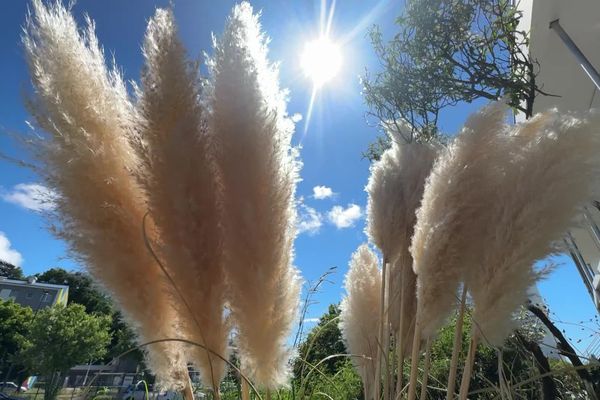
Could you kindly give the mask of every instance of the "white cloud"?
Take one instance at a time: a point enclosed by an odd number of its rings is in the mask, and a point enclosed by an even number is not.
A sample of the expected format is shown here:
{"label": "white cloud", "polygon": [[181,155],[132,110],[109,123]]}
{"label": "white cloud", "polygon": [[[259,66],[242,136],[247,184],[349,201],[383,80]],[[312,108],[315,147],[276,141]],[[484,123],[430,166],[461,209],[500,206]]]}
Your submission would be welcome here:
{"label": "white cloud", "polygon": [[320,320],[320,318],[306,318],[302,321],[305,323],[318,323]]}
{"label": "white cloud", "polygon": [[316,199],[323,199],[331,197],[334,193],[330,187],[320,185],[318,186],[313,187],[313,197]]}
{"label": "white cloud", "polygon": [[23,183],[15,185],[11,191],[2,194],[1,196],[3,200],[20,206],[26,209],[37,211],[45,211],[52,210],[55,206],[56,194],[46,187],[42,185],[34,183]]}
{"label": "white cloud", "polygon": [[7,262],[16,266],[20,266],[23,261],[23,257],[17,250],[13,249],[10,242],[4,233],[0,231],[0,260]]}
{"label": "white cloud", "polygon": [[361,207],[355,204],[351,203],[345,208],[341,206],[335,206],[329,211],[328,216],[329,221],[335,225],[339,229],[348,228],[354,226],[357,220],[362,217],[362,212]]}
{"label": "white cloud", "polygon": [[318,233],[322,225],[322,215],[316,210],[303,204],[299,204],[299,211],[297,227],[298,234],[307,233],[310,235],[314,235]]}
{"label": "white cloud", "polygon": [[302,114],[298,113],[296,113],[291,116],[291,120],[295,123],[301,122],[303,118]]}

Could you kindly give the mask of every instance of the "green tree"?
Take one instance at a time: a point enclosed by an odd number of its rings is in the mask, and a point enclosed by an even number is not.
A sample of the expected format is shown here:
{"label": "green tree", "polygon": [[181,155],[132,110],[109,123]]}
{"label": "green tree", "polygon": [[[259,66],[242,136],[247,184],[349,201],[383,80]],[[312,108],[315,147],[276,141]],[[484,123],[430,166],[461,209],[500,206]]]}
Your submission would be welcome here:
{"label": "green tree", "polygon": [[[444,108],[482,98],[495,100],[502,96],[506,97],[510,106],[528,116],[532,115],[534,98],[539,94],[545,94],[536,83],[537,63],[529,56],[527,32],[518,29],[522,14],[511,0],[407,0],[404,12],[396,21],[398,31],[389,42],[385,42],[381,30],[374,26],[370,34],[372,44],[382,66],[382,70],[375,73],[367,73],[363,80],[364,96],[373,116],[383,124],[404,133],[405,141],[420,140],[426,141],[438,136],[438,117]],[[365,156],[371,159],[377,159],[390,140],[384,137],[373,144]]]}
{"label": "green tree", "polygon": [[101,291],[93,280],[87,273],[77,271],[75,272],[67,271],[61,268],[52,268],[36,276],[38,281],[53,284],[69,285],[69,304],[76,303],[84,306],[87,312],[91,314],[96,313],[107,315],[113,313],[113,307],[111,299],[105,293]]}
{"label": "green tree", "polygon": [[325,314],[319,319],[319,323],[309,332],[306,338],[300,345],[298,351],[299,356],[294,365],[294,378],[301,381],[311,369],[307,364],[315,365],[321,362],[319,369],[326,374],[331,375],[335,374],[345,362],[345,357],[335,357],[322,362],[328,356],[347,353],[338,325],[340,312],[339,304],[331,304]]}
{"label": "green tree", "polygon": [[26,342],[30,327],[30,323],[33,315],[31,308],[22,306],[16,303],[12,300],[4,301],[0,300],[0,360],[9,360],[20,351]]}
{"label": "green tree", "polygon": [[30,325],[33,315],[31,308],[22,306],[11,300],[7,301],[0,300],[0,380],[6,380],[13,379],[15,375],[24,370],[19,354],[26,345],[30,329]]}
{"label": "green tree", "polygon": [[5,261],[0,260],[0,276],[5,277],[9,279],[21,280],[26,279],[21,268]]}
{"label": "green tree", "polygon": [[110,341],[110,317],[86,314],[84,306],[77,304],[72,304],[66,307],[62,306],[49,307],[39,311],[31,326],[28,344],[22,353],[23,360],[32,372],[43,376],[45,381],[45,388],[44,400],[55,399],[60,388],[65,375],[73,366],[102,358]]}

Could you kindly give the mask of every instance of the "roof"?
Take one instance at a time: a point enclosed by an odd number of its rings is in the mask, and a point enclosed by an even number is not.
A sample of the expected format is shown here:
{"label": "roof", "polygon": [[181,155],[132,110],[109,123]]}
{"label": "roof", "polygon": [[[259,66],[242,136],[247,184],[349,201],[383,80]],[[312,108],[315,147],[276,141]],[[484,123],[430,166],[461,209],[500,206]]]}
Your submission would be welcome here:
{"label": "roof", "polygon": [[0,285],[4,284],[8,284],[16,286],[25,286],[43,289],[66,290],[68,291],[69,287],[68,285],[48,284],[50,283],[35,282],[31,283],[28,281],[9,279],[4,277],[0,277]]}

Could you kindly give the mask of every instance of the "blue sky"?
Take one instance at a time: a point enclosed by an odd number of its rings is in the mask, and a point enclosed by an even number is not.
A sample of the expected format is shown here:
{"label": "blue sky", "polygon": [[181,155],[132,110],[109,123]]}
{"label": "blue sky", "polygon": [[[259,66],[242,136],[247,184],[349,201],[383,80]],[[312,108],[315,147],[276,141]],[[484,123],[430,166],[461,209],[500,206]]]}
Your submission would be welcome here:
{"label": "blue sky", "polygon": [[[313,281],[333,265],[338,267],[332,281],[316,299],[320,302],[309,310],[309,317],[319,317],[330,303],[341,300],[343,278],[350,255],[366,238],[363,232],[366,195],[363,189],[367,181],[369,163],[361,158],[361,153],[376,136],[376,129],[367,123],[365,106],[358,77],[368,68],[372,70],[378,67],[366,35],[369,27],[376,22],[388,33],[392,32],[394,17],[401,12],[403,2],[347,0],[337,3],[332,23],[332,39],[344,38],[343,63],[340,74],[319,93],[310,123],[304,118],[298,123],[294,141],[302,146],[301,155],[304,164],[297,195],[303,196],[307,230],[296,240],[296,263],[307,281]],[[31,185],[40,181],[31,171],[0,160],[0,257],[17,261],[28,275],[56,266],[71,269],[83,268],[69,258],[64,244],[51,236],[46,229],[48,222],[37,212],[30,209],[41,206],[30,200]],[[318,36],[321,1],[286,0],[282,1],[252,1],[254,9],[262,9],[262,25],[271,38],[270,59],[280,62],[282,86],[290,89],[289,113],[305,116],[313,87],[300,70],[300,54],[306,41]],[[78,0],[73,12],[80,21],[86,11],[96,22],[97,35],[108,56],[112,53],[127,79],[137,81],[142,63],[140,48],[147,20],[158,6],[168,6],[168,0],[95,0]],[[31,89],[19,37],[26,13],[27,1],[9,0],[2,3],[0,15],[0,101],[0,127],[7,133],[26,131],[27,113],[23,106],[23,95]],[[182,38],[191,56],[201,60],[203,51],[210,51],[211,33],[220,34],[233,1],[175,0],[175,13]],[[558,257],[559,267],[539,288],[555,316],[564,321],[575,323],[593,318],[595,309],[569,257]],[[442,113],[440,124],[444,132],[456,132],[475,105],[464,104]],[[563,325],[571,339],[583,341],[576,346],[584,351],[591,331],[567,324]],[[0,150],[17,158],[26,158],[8,135],[0,135]]]}

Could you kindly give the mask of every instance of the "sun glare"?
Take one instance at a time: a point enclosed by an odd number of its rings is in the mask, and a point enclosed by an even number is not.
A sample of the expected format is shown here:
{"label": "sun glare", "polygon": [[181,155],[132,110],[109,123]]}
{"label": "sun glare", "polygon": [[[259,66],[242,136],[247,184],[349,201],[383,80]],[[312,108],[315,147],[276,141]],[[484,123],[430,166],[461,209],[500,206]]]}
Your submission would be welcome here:
{"label": "sun glare", "polygon": [[327,82],[336,76],[340,69],[342,62],[342,56],[339,46],[334,43],[327,37],[323,36],[306,44],[301,57],[301,66],[306,76],[312,80],[315,87],[320,87]]}

